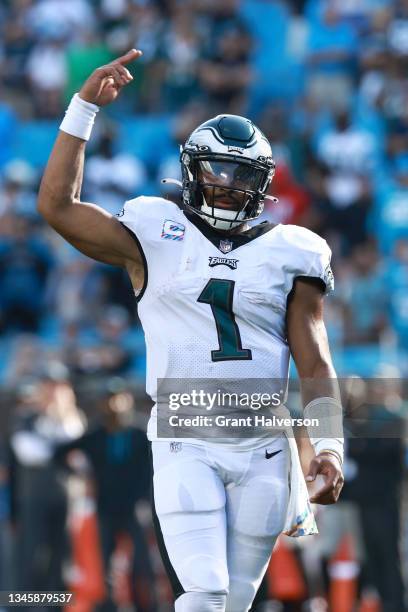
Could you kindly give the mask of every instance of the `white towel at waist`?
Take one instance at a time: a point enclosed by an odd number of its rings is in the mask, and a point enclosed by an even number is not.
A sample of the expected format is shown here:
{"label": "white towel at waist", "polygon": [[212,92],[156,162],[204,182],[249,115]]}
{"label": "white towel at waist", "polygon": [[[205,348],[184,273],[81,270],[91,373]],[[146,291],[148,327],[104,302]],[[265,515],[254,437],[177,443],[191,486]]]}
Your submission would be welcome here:
{"label": "white towel at waist", "polygon": [[309,500],[309,495],[301,466],[296,443],[293,432],[285,432],[287,436],[290,449],[290,490],[289,501],[284,529],[283,533],[292,537],[316,534],[318,531]]}
{"label": "white towel at waist", "polygon": [[[309,499],[309,496],[300,461],[296,442],[293,430],[291,426],[281,428],[288,440],[290,452],[290,472],[289,481],[290,489],[289,500],[285,524],[283,534],[294,537],[317,534],[318,532],[314,516]],[[280,418],[291,418],[290,411],[282,405],[273,411],[276,416]]]}

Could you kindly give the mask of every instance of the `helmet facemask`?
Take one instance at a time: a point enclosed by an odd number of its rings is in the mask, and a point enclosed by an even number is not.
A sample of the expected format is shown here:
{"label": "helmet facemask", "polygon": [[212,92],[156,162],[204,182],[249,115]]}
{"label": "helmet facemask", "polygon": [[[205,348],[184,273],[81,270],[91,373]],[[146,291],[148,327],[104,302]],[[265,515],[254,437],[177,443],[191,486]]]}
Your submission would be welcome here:
{"label": "helmet facemask", "polygon": [[183,150],[181,157],[183,176],[183,197],[185,206],[199,215],[210,225],[220,231],[229,231],[241,225],[246,221],[255,219],[261,214],[264,204],[265,193],[274,175],[274,164],[272,159],[255,160],[234,155],[225,155],[213,153],[195,152]]}

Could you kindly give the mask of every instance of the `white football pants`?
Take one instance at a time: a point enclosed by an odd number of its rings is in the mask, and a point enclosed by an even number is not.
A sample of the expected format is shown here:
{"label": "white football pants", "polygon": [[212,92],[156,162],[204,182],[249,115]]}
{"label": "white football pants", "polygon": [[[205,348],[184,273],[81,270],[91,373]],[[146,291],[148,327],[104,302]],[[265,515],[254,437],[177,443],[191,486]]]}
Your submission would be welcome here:
{"label": "white football pants", "polygon": [[248,612],[267,567],[277,537],[284,527],[289,495],[290,453],[287,438],[283,435],[264,442],[257,449],[241,450],[227,449],[216,443],[195,444],[188,442],[153,441],[152,445],[154,476],[154,495],[157,534],[164,562],[177,599],[175,612]]}

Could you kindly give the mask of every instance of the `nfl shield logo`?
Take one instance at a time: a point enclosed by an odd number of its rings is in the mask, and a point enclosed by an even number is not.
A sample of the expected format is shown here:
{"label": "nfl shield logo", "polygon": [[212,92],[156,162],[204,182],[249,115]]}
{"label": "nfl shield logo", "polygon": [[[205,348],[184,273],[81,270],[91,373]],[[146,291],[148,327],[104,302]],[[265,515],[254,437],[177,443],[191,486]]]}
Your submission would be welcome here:
{"label": "nfl shield logo", "polygon": [[230,240],[226,239],[228,240],[220,240],[219,249],[220,250],[225,254],[231,251],[233,246],[233,244]]}

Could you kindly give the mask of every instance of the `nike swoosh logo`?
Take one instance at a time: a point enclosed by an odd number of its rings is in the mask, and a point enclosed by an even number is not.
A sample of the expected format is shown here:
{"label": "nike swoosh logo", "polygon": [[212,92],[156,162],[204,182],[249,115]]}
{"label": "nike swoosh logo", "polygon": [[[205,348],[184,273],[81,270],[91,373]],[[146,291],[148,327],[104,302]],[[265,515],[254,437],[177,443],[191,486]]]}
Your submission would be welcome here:
{"label": "nike swoosh logo", "polygon": [[280,450],[273,452],[269,453],[266,449],[265,451],[265,458],[268,459],[269,459],[281,452],[281,450]]}

